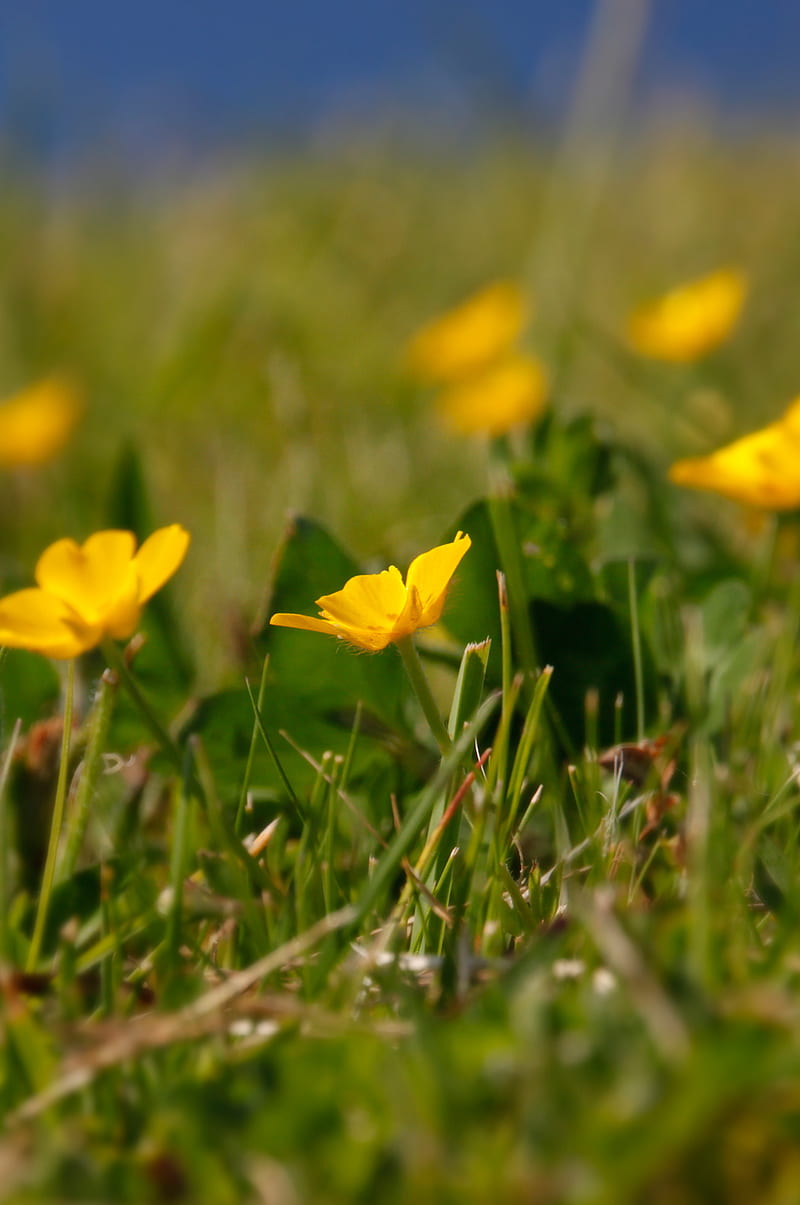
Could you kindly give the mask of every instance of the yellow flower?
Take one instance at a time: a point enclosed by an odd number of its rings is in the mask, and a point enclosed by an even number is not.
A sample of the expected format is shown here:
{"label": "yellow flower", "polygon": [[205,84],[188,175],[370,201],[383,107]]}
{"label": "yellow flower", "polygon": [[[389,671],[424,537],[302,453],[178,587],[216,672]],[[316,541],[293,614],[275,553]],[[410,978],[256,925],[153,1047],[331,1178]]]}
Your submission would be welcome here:
{"label": "yellow flower", "polygon": [[447,425],[460,434],[486,433],[492,436],[502,435],[513,427],[527,423],[538,417],[544,408],[547,386],[544,370],[538,360],[524,354],[512,354],[443,391],[438,398],[438,406]]}
{"label": "yellow flower", "polygon": [[455,381],[480,369],[510,350],[522,332],[529,315],[529,307],[523,294],[517,285],[509,281],[498,281],[476,293],[456,307],[422,327],[409,343],[406,359],[409,370],[421,380],[435,383]]}
{"label": "yellow flower", "polygon": [[448,587],[458,565],[471,544],[470,536],[459,532],[453,542],[435,548],[416,557],[410,565],[405,584],[399,570],[393,566],[379,573],[353,577],[338,591],[315,600],[321,612],[319,617],[279,613],[269,619],[272,625],[319,632],[335,636],[368,651],[378,651],[413,634],[416,630],[436,623],[441,615]]}
{"label": "yellow flower", "polygon": [[58,453],[69,437],[82,411],[82,404],[75,388],[62,379],[53,377],[32,385],[0,403],[0,465],[10,467],[39,465],[49,460]]}
{"label": "yellow flower", "polygon": [[780,419],[715,451],[708,456],[679,460],[669,470],[669,478],[677,484],[714,491],[748,505],[771,510],[787,510],[800,508],[800,398],[797,398]]}
{"label": "yellow flower", "polygon": [[627,329],[628,341],[635,350],[645,356],[678,363],[692,362],[719,345],[729,336],[740,316],[747,292],[747,280],[743,273],[730,269],[722,269],[673,289],[662,297],[640,308],[629,317]]}
{"label": "yellow flower", "polygon": [[81,545],[66,537],[49,546],[38,560],[35,572],[37,587],[24,589],[0,599],[0,645],[31,650],[58,659],[71,659],[108,638],[125,639],[136,630],[144,603],[174,574],[184,559],[190,536],[177,523],[154,532],[136,552],[136,537],[128,531],[110,530],[95,533]]}

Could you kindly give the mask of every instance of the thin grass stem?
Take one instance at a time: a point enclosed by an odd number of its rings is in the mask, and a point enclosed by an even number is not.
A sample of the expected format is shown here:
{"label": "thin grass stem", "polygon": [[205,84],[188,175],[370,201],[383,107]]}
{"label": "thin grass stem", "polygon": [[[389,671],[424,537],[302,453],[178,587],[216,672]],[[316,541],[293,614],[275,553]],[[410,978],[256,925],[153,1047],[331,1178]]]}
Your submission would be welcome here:
{"label": "thin grass stem", "polygon": [[58,851],[64,815],[68,781],[69,760],[75,681],[75,659],[68,662],[64,702],[62,738],[57,782],[45,865],[33,933],[26,962],[26,969],[32,971],[38,962],[45,929],[54,882]]}

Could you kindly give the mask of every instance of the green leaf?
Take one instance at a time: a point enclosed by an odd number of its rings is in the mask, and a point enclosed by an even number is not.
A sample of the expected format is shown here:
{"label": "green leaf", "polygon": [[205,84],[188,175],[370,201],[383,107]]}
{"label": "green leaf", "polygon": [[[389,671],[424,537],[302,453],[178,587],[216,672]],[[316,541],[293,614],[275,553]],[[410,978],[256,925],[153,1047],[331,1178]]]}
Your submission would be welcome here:
{"label": "green leaf", "polygon": [[489,640],[476,644],[469,644],[465,647],[453,696],[448,726],[449,734],[452,740],[473,716],[482,699],[487,666],[490,650]]}
{"label": "green leaf", "polygon": [[[277,688],[273,685],[266,688],[262,712],[263,721],[291,785],[297,796],[305,795],[318,775],[308,760],[295,750],[294,744],[317,762],[324,751],[346,755],[350,741],[355,711],[325,712],[316,708],[309,696],[300,697],[289,689]],[[219,795],[230,804],[237,799],[249,750],[254,721],[252,702],[245,689],[230,689],[202,699],[180,734],[181,741],[193,733],[201,737]],[[421,768],[418,763],[419,751],[411,741],[370,713],[364,713],[353,755],[350,780],[353,784],[385,771],[397,761],[409,766],[415,773]],[[275,800],[287,797],[282,781],[262,740],[257,738],[250,774],[250,791],[256,796],[264,794]],[[282,737],[281,732],[286,732],[293,744]]]}
{"label": "green leaf", "polygon": [[[303,700],[317,716],[343,710],[353,711],[359,702],[370,712],[391,724],[399,723],[408,690],[403,669],[395,650],[391,647],[379,653],[365,654],[349,648],[340,640],[320,634],[270,626],[267,622],[256,640],[260,655],[270,654],[268,689],[286,691],[297,701]],[[359,567],[320,525],[309,519],[299,517],[292,520],[277,558],[268,610],[269,614],[279,612],[317,614],[315,599],[342,587],[349,578],[360,572]]]}
{"label": "green leaf", "polygon": [[[488,637],[492,640],[489,677],[494,682],[499,681],[501,640],[496,574],[502,565],[494,534],[489,504],[484,499],[474,504],[459,520],[457,527],[471,535],[472,547],[461,564],[442,619],[443,625],[462,642],[478,642]],[[568,527],[562,518],[544,519],[516,500],[511,501],[511,514],[519,550],[526,601],[545,600],[565,604],[594,598],[595,590],[592,576],[579,548],[570,540]],[[541,665],[546,662],[541,650],[537,648]]]}
{"label": "green leaf", "polygon": [[753,603],[751,589],[740,579],[729,579],[718,584],[708,594],[701,606],[705,660],[707,668],[712,669],[736,648],[745,635]]}
{"label": "green leaf", "polygon": [[[185,625],[181,624],[172,601],[173,586],[169,583],[151,598],[144,609],[140,627],[148,639],[136,658],[135,671],[145,691],[149,687],[165,701],[167,710],[176,710],[182,703],[195,675],[193,660],[185,641]],[[110,526],[132,531],[140,544],[160,525],[153,517],[142,459],[136,445],[128,441],[120,451],[112,477],[107,508]],[[122,726],[125,710],[123,702],[118,723]],[[128,727],[134,718],[128,716]]]}
{"label": "green leaf", "polygon": [[[418,772],[419,752],[407,735],[403,713],[410,694],[400,659],[393,646],[378,654],[363,654],[326,635],[265,625],[255,639],[259,653],[270,658],[264,693],[263,721],[294,790],[300,795],[310,787],[317,775],[311,765],[279,735],[283,731],[315,760],[326,750],[344,755],[348,748],[358,705],[363,707],[350,780],[385,771],[396,761]],[[315,613],[315,598],[336,590],[360,569],[321,526],[306,518],[293,519],[277,558],[268,612]],[[184,733],[200,733],[221,794],[229,798],[239,788],[253,729],[253,707],[246,689],[218,693],[200,702]],[[257,741],[251,776],[252,789],[262,788],[282,796],[282,784],[262,740]]]}
{"label": "green leaf", "polygon": [[470,535],[472,546],[461,562],[454,582],[449,592],[441,623],[461,644],[478,643],[491,639],[490,672],[495,682],[500,680],[501,635],[497,583],[497,574],[500,564],[487,502],[482,500],[473,505],[462,515],[453,531],[461,530]]}
{"label": "green leaf", "polygon": [[5,743],[17,719],[22,719],[24,729],[37,720],[54,714],[60,693],[60,685],[57,672],[52,662],[41,655],[23,650],[6,649],[0,659],[0,743]]}
{"label": "green leaf", "polygon": [[544,521],[528,514],[522,518],[520,524],[526,581],[529,597],[537,599],[548,599],[554,602],[568,602],[580,599],[591,599],[595,592],[592,576],[584,558],[576,545],[570,541],[568,528],[564,520]]}
{"label": "green leaf", "polygon": [[[590,690],[598,694],[597,736],[604,743],[636,736],[636,697],[634,664],[626,588],[618,607],[599,600],[595,582],[580,549],[572,543],[564,519],[540,517],[517,499],[512,504],[512,513],[522,558],[526,603],[532,618],[539,664],[555,667],[547,702],[565,745],[578,750],[586,738],[586,695]],[[499,558],[487,501],[479,501],[461,517],[457,526],[471,535],[473,546],[463,561],[441,622],[455,636],[466,643],[490,636],[493,642],[488,677],[493,684],[500,680],[500,630],[496,583]],[[644,674],[645,716],[652,714],[655,705],[656,677],[652,654],[641,636]],[[615,584],[612,570],[607,585]]]}
{"label": "green leaf", "polygon": [[720,583],[711,590],[701,605],[703,638],[702,645],[703,666],[707,681],[707,707],[703,725],[708,732],[720,731],[738,705],[747,705],[752,696],[753,676],[758,675],[768,656],[768,638],[763,628],[749,628],[749,621],[753,606],[751,589],[739,579],[730,579]]}
{"label": "green leaf", "polygon": [[[548,695],[549,702],[555,705],[562,735],[574,750],[580,749],[586,738],[586,700],[588,691],[597,692],[597,734],[599,742],[605,745],[637,736],[636,686],[630,627],[626,619],[607,604],[599,601],[579,602],[571,606],[556,605],[546,600],[537,600],[532,603],[540,657],[554,669]],[[647,646],[643,644],[645,718],[654,713],[656,702],[655,670]]]}
{"label": "green leaf", "polygon": [[534,497],[542,492],[542,485],[546,483],[546,491],[556,495],[571,509],[581,500],[593,499],[610,489],[614,481],[612,466],[612,446],[597,432],[597,421],[594,415],[581,414],[565,422],[551,409],[545,420],[532,429],[531,442],[533,457],[515,468],[515,479],[521,492]]}

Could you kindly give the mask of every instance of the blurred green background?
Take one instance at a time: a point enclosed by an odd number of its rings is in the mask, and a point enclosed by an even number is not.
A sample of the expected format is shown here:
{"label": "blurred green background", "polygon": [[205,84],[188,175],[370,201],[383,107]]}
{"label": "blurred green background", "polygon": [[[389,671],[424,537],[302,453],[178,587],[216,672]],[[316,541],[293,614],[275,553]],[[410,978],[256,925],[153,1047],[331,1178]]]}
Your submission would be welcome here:
{"label": "blurred green background", "polygon": [[[180,590],[209,680],[234,661],[237,631],[251,623],[265,592],[271,558],[288,512],[307,512],[322,520],[365,562],[405,561],[440,535],[485,485],[485,453],[479,442],[456,440],[442,429],[429,397],[402,374],[403,343],[421,322],[493,277],[509,276],[531,287],[536,310],[528,341],[543,357],[554,381],[553,405],[565,414],[591,412],[616,436],[643,449],[658,474],[678,455],[700,452],[779,414],[798,389],[795,300],[800,244],[800,153],[788,138],[720,141],[696,122],[620,139],[600,190],[586,204],[583,160],[575,166],[546,146],[513,140],[449,158],[369,140],[329,154],[286,156],[231,165],[168,186],[85,176],[55,193],[34,175],[17,174],[0,199],[0,384],[5,394],[57,369],[73,375],[86,391],[87,416],[59,460],[38,474],[2,479],[7,578],[62,533],[81,537],[109,520],[108,501],[121,450],[132,442],[140,451],[157,523],[184,522],[194,535]],[[677,281],[729,262],[748,270],[753,285],[742,327],[728,345],[695,370],[634,361],[618,345],[629,307]],[[722,502],[720,520],[734,521],[733,508]],[[674,489],[675,505],[694,505]]]}

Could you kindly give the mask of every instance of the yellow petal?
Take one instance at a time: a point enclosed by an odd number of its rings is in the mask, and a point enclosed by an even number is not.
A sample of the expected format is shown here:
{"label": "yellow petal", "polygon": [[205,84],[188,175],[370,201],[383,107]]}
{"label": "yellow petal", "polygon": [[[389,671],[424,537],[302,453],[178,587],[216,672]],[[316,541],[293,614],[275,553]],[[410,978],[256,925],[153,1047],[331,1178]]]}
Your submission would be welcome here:
{"label": "yellow petal", "polygon": [[459,533],[454,541],[417,557],[409,569],[409,584],[407,589],[397,568],[393,566],[377,574],[359,575],[349,580],[341,590],[316,600],[322,611],[321,617],[279,613],[271,617],[270,624],[320,632],[335,636],[368,651],[378,651],[390,644],[437,620],[441,612],[447,587],[454,571],[471,542],[468,536]]}
{"label": "yellow petal", "polygon": [[800,398],[795,398],[789,405],[779,421],[787,427],[791,431],[792,435],[800,437]]}
{"label": "yellow petal", "polygon": [[517,285],[509,281],[498,281],[481,290],[453,309],[424,326],[409,343],[406,357],[409,370],[424,381],[445,382],[456,380],[477,370],[509,351],[520,335],[528,319],[529,309],[525,296]]}
{"label": "yellow petal", "polygon": [[156,530],[143,543],[133,559],[139,579],[139,602],[143,603],[159,590],[179,568],[185,557],[190,541],[189,533],[178,523]]}
{"label": "yellow petal", "polygon": [[341,632],[332,624],[325,620],[300,614],[286,613],[277,613],[272,615],[269,621],[270,625],[320,632],[330,635],[338,636]]}
{"label": "yellow petal", "polygon": [[419,598],[420,612],[416,627],[425,627],[437,622],[441,615],[448,587],[458,565],[465,554],[471,546],[470,536],[459,532],[453,542],[435,548],[416,557],[410,565],[407,576],[407,586],[410,595],[415,591]]}
{"label": "yellow petal", "polygon": [[393,627],[387,628],[361,629],[354,627],[350,627],[340,633],[340,637],[355,646],[369,652],[381,651],[398,638]]}
{"label": "yellow petal", "polygon": [[76,656],[97,644],[102,637],[102,630],[83,624],[63,601],[41,589],[28,588],[0,599],[0,645],[12,648],[20,648],[41,653],[57,659],[68,659]]}
{"label": "yellow petal", "polygon": [[545,404],[547,385],[543,367],[533,357],[520,355],[510,356],[445,391],[438,399],[439,408],[448,426],[459,434],[485,433],[492,436],[504,434],[514,427],[531,422],[541,414]]}
{"label": "yellow petal", "polygon": [[406,602],[406,590],[401,574],[396,567],[392,566],[377,574],[358,575],[348,580],[342,589],[332,594],[320,597],[316,601],[325,618],[340,626],[347,628],[387,630],[391,628],[392,621],[402,612]]}
{"label": "yellow petal", "polygon": [[82,402],[76,389],[67,382],[57,378],[50,378],[30,386],[0,404],[0,466],[31,466],[46,462],[59,451],[68,438],[82,411]]}
{"label": "yellow petal", "polygon": [[45,550],[37,563],[35,577],[40,587],[67,603],[88,627],[102,627],[104,633],[118,639],[131,635],[138,623],[140,615],[139,594],[139,581],[133,562],[135,539],[132,532],[109,530],[93,534],[81,546],[69,538],[58,541]]}
{"label": "yellow petal", "polygon": [[677,484],[716,492],[751,506],[772,510],[795,509],[800,507],[800,425],[796,424],[794,404],[780,420],[735,441],[704,457],[691,458],[678,461],[669,470],[669,478]]}
{"label": "yellow petal", "polygon": [[726,339],[738,321],[746,298],[747,280],[743,273],[730,269],[723,269],[677,287],[658,299],[636,310],[628,320],[627,334],[630,345],[641,354],[672,362],[691,362],[713,349]]}
{"label": "yellow petal", "polygon": [[129,576],[135,545],[135,538],[131,532],[113,530],[94,533],[82,546],[69,538],[61,539],[46,549],[39,559],[35,572],[36,583],[45,590],[64,600],[80,615],[90,620],[101,618],[119,593],[122,582]]}

